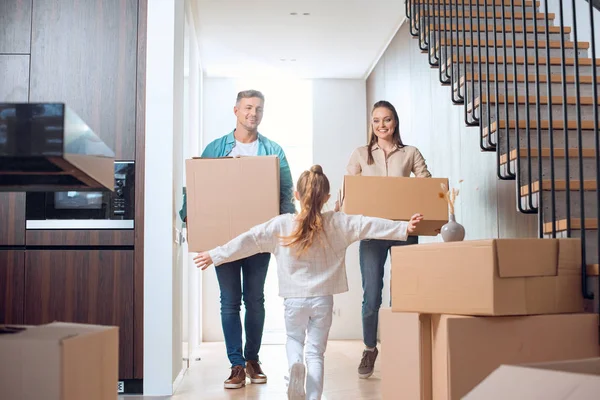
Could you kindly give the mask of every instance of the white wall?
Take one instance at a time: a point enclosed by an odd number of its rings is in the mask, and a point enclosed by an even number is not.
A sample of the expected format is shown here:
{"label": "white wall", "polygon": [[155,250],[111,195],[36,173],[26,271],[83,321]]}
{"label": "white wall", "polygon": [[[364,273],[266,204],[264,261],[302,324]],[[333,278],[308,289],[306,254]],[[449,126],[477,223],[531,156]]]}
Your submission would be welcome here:
{"label": "white wall", "polygon": [[181,370],[181,318],[180,269],[177,262],[179,250],[174,242],[177,205],[176,196],[181,193],[181,169],[177,166],[182,155],[177,148],[181,147],[182,80],[183,76],[183,0],[168,2],[160,0],[148,0],[146,94],[145,202],[144,291],[144,395],[172,395],[174,379]]}
{"label": "white wall", "polygon": [[[348,160],[353,150],[358,147],[366,144],[367,131],[366,108],[366,85],[364,80],[341,80],[328,79],[313,81],[313,153],[314,163],[322,166],[330,181],[332,197],[332,204],[337,197],[337,193],[343,182],[343,178]],[[334,296],[334,317],[330,334],[330,339],[362,339],[361,313],[362,295],[362,285],[358,259],[358,242],[348,248],[346,259],[349,292]]]}

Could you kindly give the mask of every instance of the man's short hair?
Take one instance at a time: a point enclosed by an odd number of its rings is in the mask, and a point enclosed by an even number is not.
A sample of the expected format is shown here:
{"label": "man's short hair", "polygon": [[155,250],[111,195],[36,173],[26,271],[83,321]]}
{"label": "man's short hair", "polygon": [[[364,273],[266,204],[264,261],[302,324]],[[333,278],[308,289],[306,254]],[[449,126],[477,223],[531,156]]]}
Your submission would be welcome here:
{"label": "man's short hair", "polygon": [[264,103],[265,99],[264,96],[260,91],[256,90],[246,90],[244,91],[240,91],[237,96],[236,103],[236,104],[240,104],[241,99],[246,98],[258,98],[262,100]]}

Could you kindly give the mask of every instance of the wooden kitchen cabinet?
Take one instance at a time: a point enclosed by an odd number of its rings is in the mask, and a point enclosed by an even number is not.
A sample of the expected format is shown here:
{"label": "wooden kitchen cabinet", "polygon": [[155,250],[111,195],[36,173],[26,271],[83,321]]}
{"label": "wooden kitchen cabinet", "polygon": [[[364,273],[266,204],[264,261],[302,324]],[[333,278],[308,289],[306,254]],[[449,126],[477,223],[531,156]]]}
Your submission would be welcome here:
{"label": "wooden kitchen cabinet", "polygon": [[25,243],[25,229],[26,225],[25,214],[25,193],[0,192],[0,246],[23,246]]}
{"label": "wooden kitchen cabinet", "polygon": [[25,258],[25,298],[24,323],[35,325],[58,321],[119,326],[119,379],[133,379],[133,328],[134,324],[133,305],[134,287],[133,283],[134,251],[130,250],[27,250]]}
{"label": "wooden kitchen cabinet", "polygon": [[0,324],[24,324],[24,298],[25,276],[25,250],[0,250]]}
{"label": "wooden kitchen cabinet", "polygon": [[138,0],[34,0],[32,21],[31,70],[30,102],[63,102],[73,109],[108,146],[115,151],[117,160],[135,160],[137,45],[137,30]]}

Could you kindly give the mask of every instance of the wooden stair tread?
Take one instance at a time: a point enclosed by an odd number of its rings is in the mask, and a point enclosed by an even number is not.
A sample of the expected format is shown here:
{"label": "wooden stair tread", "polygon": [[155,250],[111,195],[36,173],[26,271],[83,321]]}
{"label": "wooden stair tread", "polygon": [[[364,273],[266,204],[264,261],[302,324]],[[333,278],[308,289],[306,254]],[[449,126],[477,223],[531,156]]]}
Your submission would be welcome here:
{"label": "wooden stair tread", "polygon": [[[434,4],[432,5],[444,4],[454,6],[455,4],[455,0],[421,0],[420,3],[423,4]],[[511,0],[487,0],[487,6],[497,6],[501,5],[510,6],[511,4]],[[485,0],[464,0],[463,2],[465,5],[476,4],[485,5]],[[530,0],[526,0],[525,3],[526,6],[532,6],[534,1]],[[535,1],[536,5],[539,7],[541,3],[540,1]],[[520,1],[519,4],[515,4],[515,6],[521,6]],[[415,3],[416,7],[419,3]]]}
{"label": "wooden stair tread", "polygon": [[[429,23],[429,29],[437,30],[438,25],[442,31],[456,31],[457,29],[457,25],[444,23],[439,24],[437,23]],[[485,23],[481,23],[478,25],[467,24],[464,30],[469,31],[473,30],[475,32],[486,32]],[[534,31],[533,26],[526,26],[526,33],[532,33],[536,32],[539,34],[546,33],[545,26],[538,26],[536,31]],[[561,34],[561,28],[558,26],[549,26],[548,29],[549,33],[557,34]],[[523,33],[523,26],[519,25],[514,27],[515,33]],[[564,27],[563,32],[565,34],[571,34],[571,27]],[[506,32],[512,32],[514,28],[510,25],[506,25]],[[488,33],[493,32],[493,25],[488,24]],[[458,27],[459,32],[463,31],[463,26],[461,23]],[[497,33],[502,32],[502,26],[496,28]]]}
{"label": "wooden stair tread", "polygon": [[[511,161],[515,161],[517,158],[517,149],[512,149],[509,154],[509,158],[505,153],[500,156],[500,164],[502,165],[506,164],[508,159]],[[595,149],[591,148],[582,148],[582,158],[595,158]],[[554,150],[554,158],[565,158],[565,151],[564,147],[556,147]],[[578,158],[579,149],[571,148],[568,152],[568,158]],[[531,148],[529,151],[530,157],[538,157],[540,153],[537,148]],[[550,157],[550,148],[542,148],[541,157]],[[522,159],[528,156],[528,150],[526,149],[520,149],[519,153]]]}
{"label": "wooden stair tread", "polygon": [[600,276],[600,265],[598,264],[590,264],[586,265],[587,276]]}
{"label": "wooden stair tread", "polygon": [[[571,218],[571,230],[580,230],[583,225],[585,225],[585,229],[595,230],[598,229],[598,224],[597,218],[586,218],[584,224],[582,224],[580,218]],[[567,231],[567,219],[560,219],[555,222],[556,231]],[[543,225],[544,234],[552,233],[552,222],[548,222]]]}
{"label": "wooden stair tread", "polygon": [[[496,101],[496,96],[493,94],[489,96],[485,95],[475,98],[473,102],[469,102],[467,109],[468,111],[472,111],[474,102],[474,108],[478,108],[481,101],[485,104],[507,103],[511,104],[515,103],[515,95],[509,95],[507,101],[504,95],[498,95],[498,101]],[[529,95],[529,104],[533,106],[537,104],[545,105],[549,104],[549,96],[540,96],[539,103],[535,95]],[[593,105],[594,98],[591,96],[580,96],[579,104],[583,106],[588,105]],[[563,105],[563,97],[553,95],[551,101],[552,105]],[[577,105],[577,100],[576,96],[567,96],[566,104],[573,105]],[[519,95],[518,98],[518,104],[526,104],[526,96]],[[596,99],[596,104],[600,105],[600,97]]]}
{"label": "wooden stair tread", "polygon": [[[463,12],[460,8],[457,13],[445,10],[441,12],[436,10],[432,12],[428,10],[421,10],[415,13],[413,17],[411,18],[414,24],[416,18],[423,17],[457,18],[463,18]],[[502,11],[494,11],[496,12],[480,10],[478,13],[476,9],[472,11],[466,9],[464,13],[464,18],[484,18],[487,16],[488,19],[502,19],[503,15]],[[514,13],[514,19],[518,22],[522,22],[523,18],[523,12],[519,11]],[[533,20],[533,14],[530,10],[525,13],[525,20]],[[513,18],[512,12],[506,11],[504,13],[504,18],[508,20]],[[536,20],[543,20],[546,14],[537,12],[536,15]],[[554,13],[548,13],[547,16],[549,20],[553,20],[557,17]],[[515,6],[519,6],[517,3]]]}
{"label": "wooden stair tread", "polygon": [[[581,130],[594,130],[594,121],[586,120],[587,121],[581,120]],[[553,120],[552,127],[554,129],[565,129],[564,121],[560,120]],[[496,121],[491,124],[490,128],[486,127],[483,129],[486,137],[489,131],[496,132],[498,125]],[[573,130],[577,129],[577,121],[573,120],[569,120],[566,125],[568,130]],[[550,126],[547,120],[541,120],[540,129],[547,130]],[[519,120],[518,128],[527,128],[526,120]],[[529,124],[529,127],[533,129],[537,129],[537,121],[532,119]],[[506,120],[500,120],[499,125],[500,129],[507,129]],[[511,120],[508,126],[508,129],[515,129],[516,125],[515,121]]]}
{"label": "wooden stair tread", "polygon": [[[595,191],[597,187],[597,180],[584,180],[583,185],[584,191]],[[566,191],[567,187],[566,180],[564,179],[554,179],[555,184],[554,185],[555,191]],[[581,186],[579,180],[569,180],[569,191],[579,191]],[[550,191],[552,188],[552,181],[549,179],[543,179],[542,182],[542,191]],[[540,193],[540,180],[532,182],[532,193]],[[529,193],[529,185],[522,185],[520,190],[521,196],[527,196]]]}
{"label": "wooden stair tread", "polygon": [[[479,74],[475,73],[473,76],[471,72],[467,72],[466,75],[462,76],[459,81],[454,85],[464,86],[465,80],[471,81],[472,77],[477,83],[479,80]],[[593,84],[592,76],[581,76],[580,74],[579,79],[580,84]],[[504,82],[505,78],[505,74],[498,74],[498,78],[497,80],[495,74],[490,73],[490,81]],[[560,75],[551,75],[551,83],[562,83],[562,79]],[[547,83],[547,75],[539,75],[537,79],[541,83]],[[566,79],[567,83],[575,83],[575,75],[568,75]],[[517,82],[525,82],[525,74],[517,74]],[[513,73],[506,76],[508,82],[514,82],[515,78]],[[535,83],[536,79],[535,75],[528,75],[528,82]],[[483,81],[487,81],[487,74],[482,74]],[[600,74],[597,75],[597,83],[600,83]]]}
{"label": "wooden stair tread", "polygon": [[[448,40],[448,42],[455,46],[464,46],[471,46],[471,39],[467,37],[466,41],[462,39],[458,40],[456,39]],[[487,47],[504,47],[504,43],[502,39],[497,40],[495,44],[493,39],[488,39],[487,43]],[[561,43],[559,40],[551,40],[549,43],[551,49],[560,49]],[[589,42],[577,42],[577,48],[581,50],[587,50],[590,46]],[[564,41],[565,49],[575,49],[575,43],[571,41]],[[482,44],[485,45],[484,40],[474,39],[473,44],[474,47],[478,47]],[[545,40],[540,40],[538,43],[538,48],[543,49],[548,47]],[[524,48],[524,40],[515,40],[517,48]],[[535,48],[535,40],[527,40],[527,48]],[[513,43],[512,39],[506,39],[506,47],[513,47]],[[446,45],[446,42],[445,38],[441,38],[438,45]]]}
{"label": "wooden stair tread", "polygon": [[[452,60],[448,59],[445,65],[449,67],[452,62],[465,62],[470,63],[472,58],[474,63],[480,62],[478,55],[472,57],[471,55],[463,56],[453,55]],[[592,66],[592,59],[587,57],[578,59],[579,66]],[[549,57],[550,65],[561,65],[561,57]],[[571,58],[565,58],[565,65],[571,66],[575,66],[575,58],[569,57]],[[516,56],[516,64],[520,65],[525,63],[525,56]],[[535,65],[535,56],[527,56],[527,65]],[[546,65],[548,58],[546,57],[538,57],[539,65]],[[513,63],[513,56],[506,56],[506,63],[511,64]],[[493,56],[489,56],[489,64],[494,64],[497,59]],[[504,64],[504,56],[498,56],[497,60],[499,64]],[[485,56],[481,56],[481,63],[484,64],[488,62],[488,58]],[[596,59],[596,67],[600,66],[600,59]]]}

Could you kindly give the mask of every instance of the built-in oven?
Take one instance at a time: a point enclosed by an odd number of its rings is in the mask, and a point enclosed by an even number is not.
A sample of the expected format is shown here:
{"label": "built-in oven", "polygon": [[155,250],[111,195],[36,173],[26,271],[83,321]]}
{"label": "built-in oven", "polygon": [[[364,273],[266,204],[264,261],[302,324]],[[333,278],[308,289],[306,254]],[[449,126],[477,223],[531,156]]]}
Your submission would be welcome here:
{"label": "built-in oven", "polygon": [[134,229],[135,166],[133,161],[116,161],[114,165],[114,191],[70,191],[48,192],[27,192],[26,197],[26,229]]}

